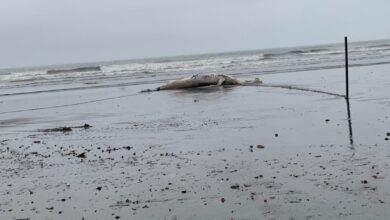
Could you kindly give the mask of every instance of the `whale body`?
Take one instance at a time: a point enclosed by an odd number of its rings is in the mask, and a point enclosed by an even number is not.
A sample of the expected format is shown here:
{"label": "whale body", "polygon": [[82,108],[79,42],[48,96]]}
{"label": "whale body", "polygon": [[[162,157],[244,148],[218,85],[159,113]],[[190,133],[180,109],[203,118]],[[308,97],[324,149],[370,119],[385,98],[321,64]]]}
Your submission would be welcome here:
{"label": "whale body", "polygon": [[147,92],[165,90],[184,89],[202,87],[208,86],[237,85],[254,85],[262,83],[262,81],[256,77],[255,80],[247,80],[243,81],[236,78],[221,74],[217,75],[213,74],[207,75],[194,75],[189,78],[185,78],[171,81],[153,90],[148,89],[141,92]]}

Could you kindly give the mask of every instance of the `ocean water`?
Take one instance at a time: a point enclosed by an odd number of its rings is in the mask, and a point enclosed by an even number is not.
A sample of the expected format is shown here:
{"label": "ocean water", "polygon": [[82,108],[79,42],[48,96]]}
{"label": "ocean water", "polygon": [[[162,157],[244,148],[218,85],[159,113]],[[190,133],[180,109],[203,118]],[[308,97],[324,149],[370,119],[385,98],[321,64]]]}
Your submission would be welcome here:
{"label": "ocean water", "polygon": [[[190,76],[194,74],[227,74],[239,77],[249,77],[280,73],[312,70],[344,68],[345,58],[344,43],[336,44],[259,50],[186,56],[120,61],[94,63],[76,64],[18,69],[0,70],[0,95],[9,95],[13,93],[12,89],[29,88],[38,88],[44,86],[53,86],[70,89],[75,88],[102,87],[107,86],[160,83],[167,80]],[[390,40],[358,42],[349,44],[349,62],[351,67],[357,66],[376,65],[390,63]]]}

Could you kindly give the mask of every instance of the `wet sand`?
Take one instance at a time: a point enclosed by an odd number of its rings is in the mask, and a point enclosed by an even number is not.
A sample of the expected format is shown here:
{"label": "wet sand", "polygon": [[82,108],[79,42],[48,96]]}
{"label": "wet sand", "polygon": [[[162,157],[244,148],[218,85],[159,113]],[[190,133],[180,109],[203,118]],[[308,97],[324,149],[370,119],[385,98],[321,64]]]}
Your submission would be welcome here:
{"label": "wet sand", "polygon": [[[390,199],[389,193],[390,121],[389,64],[365,67],[351,68],[351,116],[354,144],[350,145],[350,133],[345,99],[330,95],[278,88],[258,87],[232,87],[146,93],[136,93],[142,89],[158,87],[158,84],[148,84],[36,93],[20,95],[2,96],[0,100],[0,219],[261,219],[384,219],[390,215],[389,205]],[[342,69],[293,73],[265,75],[260,78],[270,84],[283,84],[344,94],[344,77]],[[65,126],[73,127],[70,131],[46,130]],[[93,127],[88,128],[80,127],[86,123]]]}

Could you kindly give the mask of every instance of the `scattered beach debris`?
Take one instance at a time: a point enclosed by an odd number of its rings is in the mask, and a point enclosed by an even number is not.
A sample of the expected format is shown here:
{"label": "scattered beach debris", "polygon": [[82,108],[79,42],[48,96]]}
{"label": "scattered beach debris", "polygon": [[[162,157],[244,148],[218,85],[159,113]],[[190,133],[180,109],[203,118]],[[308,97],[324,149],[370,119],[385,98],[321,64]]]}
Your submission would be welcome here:
{"label": "scattered beach debris", "polygon": [[88,128],[93,127],[88,124],[84,124],[83,127],[85,129],[90,129]]}
{"label": "scattered beach debris", "polygon": [[239,187],[239,184],[235,184],[230,187],[232,189],[239,189],[240,185]]}
{"label": "scattered beach debris", "polygon": [[64,133],[72,131],[74,129],[81,129],[79,128],[88,129],[92,127],[92,126],[88,124],[85,124],[81,126],[75,126],[69,127],[67,126],[54,128],[44,129],[40,129],[37,131],[42,132],[62,132]]}
{"label": "scattered beach debris", "polygon": [[263,178],[263,175],[260,174],[260,175],[253,177],[256,179]]}
{"label": "scattered beach debris", "polygon": [[37,131],[44,132],[65,132],[63,133],[68,132],[72,131],[72,128],[70,127],[60,127],[56,128],[42,129],[41,129]]}
{"label": "scattered beach debris", "polygon": [[[255,146],[257,147],[255,148],[259,149],[263,149],[266,147],[263,145],[259,144]],[[250,148],[249,151],[252,152],[253,152],[253,150],[254,146],[252,145],[250,145],[249,148]]]}
{"label": "scattered beach debris", "polygon": [[133,148],[130,146],[124,146],[123,148],[127,150],[131,150]]}
{"label": "scattered beach debris", "polygon": [[[201,195],[203,205],[212,207],[212,198],[223,203],[230,200],[230,204],[239,205],[244,204],[242,199],[255,202],[260,202],[265,205],[272,203],[280,202],[287,204],[306,203],[313,200],[300,192],[290,189],[282,182],[294,177],[294,181],[306,181],[302,177],[307,176],[309,182],[319,186],[326,187],[326,190],[343,190],[355,193],[360,193],[355,187],[328,179],[333,173],[327,173],[327,169],[323,169],[329,161],[327,159],[334,154],[315,152],[317,153],[297,154],[285,161],[278,158],[260,160],[256,159],[251,161],[248,157],[249,152],[243,151],[242,147],[234,148],[223,148],[207,151],[200,151],[168,152],[164,149],[156,152],[156,148],[148,147],[134,155],[132,150],[140,150],[129,145],[115,146],[100,146],[83,147],[84,151],[80,151],[71,145],[53,148],[58,150],[61,155],[69,154],[77,158],[86,158],[88,153],[89,164],[97,163],[109,165],[100,167],[106,170],[110,176],[114,173],[119,174],[126,179],[126,183],[117,183],[111,187],[106,184],[107,179],[95,180],[86,184],[96,183],[90,190],[94,191],[97,197],[109,199],[115,198],[110,196],[105,197],[107,192],[120,196],[122,187],[132,181],[131,186],[146,186],[138,193],[131,193],[130,196],[141,199],[132,201],[128,198],[124,197],[109,207],[113,209],[111,218],[122,219],[119,214],[114,211],[126,207],[133,211],[133,216],[141,209],[149,209],[154,210],[161,205],[170,205],[168,201],[176,202],[180,204],[191,203],[195,195]],[[160,178],[170,174],[169,167],[174,168],[174,172],[178,172],[178,166],[183,170],[183,174],[194,166],[203,169],[203,165],[195,161],[209,160],[208,154],[223,156],[224,159],[204,165],[209,174],[205,180],[212,180],[216,177],[221,184],[197,187],[198,177],[190,177],[185,175],[178,177],[185,185],[178,187],[175,182],[167,182],[160,188],[154,188],[146,178],[151,171],[155,172],[156,178]],[[42,208],[52,212],[64,214],[65,210],[55,210],[57,206],[67,202],[71,198],[61,193],[60,198],[56,197],[57,205],[48,203]],[[363,177],[356,183],[363,184],[358,190],[368,193],[375,191],[376,187],[370,186],[369,182]],[[265,174],[253,174],[255,170],[250,173],[240,167],[250,165],[262,165]],[[319,163],[316,169],[311,171],[305,168],[302,158],[314,158],[305,161],[311,163]],[[382,179],[377,171],[378,166],[372,165],[369,170],[374,170],[372,177],[377,184]],[[220,194],[206,196],[210,189],[216,192],[228,192],[232,195]],[[224,157],[233,154],[241,158],[236,162]],[[197,159],[189,163],[182,163],[195,154]],[[156,197],[151,199],[141,196],[145,193],[150,193]],[[249,145],[249,149],[260,148],[264,145]],[[346,172],[348,176],[352,170],[343,169],[339,172]],[[26,192],[37,194],[40,192],[32,189]],[[360,164],[365,158],[356,159],[356,163]],[[338,161],[333,158],[330,163],[336,165]],[[110,157],[118,151],[122,151],[116,157]],[[361,166],[354,166],[354,169],[365,169]],[[291,167],[295,167],[293,172],[288,169],[282,169]],[[379,204],[384,204],[385,200],[381,201],[375,200]],[[64,183],[65,189],[69,189],[68,183]],[[327,162],[320,161],[324,156]],[[125,170],[134,170],[132,174]],[[220,165],[225,169],[218,169]],[[39,153],[29,152],[34,155]],[[120,166],[112,166],[116,163]],[[241,175],[247,176],[241,179]],[[160,203],[156,207],[154,203]],[[44,139],[42,142],[48,144]],[[319,169],[320,173],[314,171]],[[122,166],[128,169],[123,170]],[[141,158],[149,158],[144,160]],[[103,187],[106,189],[104,193]]]}
{"label": "scattered beach debris", "polygon": [[264,149],[266,147],[264,145],[258,144],[256,147],[259,149]]}
{"label": "scattered beach debris", "polygon": [[77,155],[78,159],[79,158],[85,159],[86,157],[86,153],[84,152],[82,153]]}

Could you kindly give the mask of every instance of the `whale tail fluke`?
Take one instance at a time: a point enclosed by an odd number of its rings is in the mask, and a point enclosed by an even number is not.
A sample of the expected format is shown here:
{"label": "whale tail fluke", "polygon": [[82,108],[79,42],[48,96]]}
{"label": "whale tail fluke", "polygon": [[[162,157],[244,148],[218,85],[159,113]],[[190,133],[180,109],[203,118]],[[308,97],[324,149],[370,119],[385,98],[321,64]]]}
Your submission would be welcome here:
{"label": "whale tail fluke", "polygon": [[256,83],[260,84],[263,83],[259,78],[255,78],[253,82]]}
{"label": "whale tail fluke", "polygon": [[259,85],[263,83],[263,81],[262,81],[258,78],[253,79],[255,80],[245,80],[242,85],[250,86],[255,85]]}

